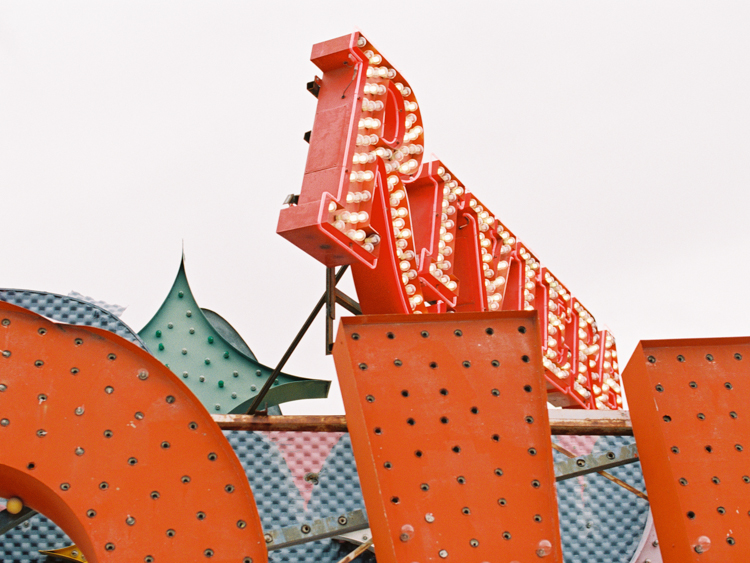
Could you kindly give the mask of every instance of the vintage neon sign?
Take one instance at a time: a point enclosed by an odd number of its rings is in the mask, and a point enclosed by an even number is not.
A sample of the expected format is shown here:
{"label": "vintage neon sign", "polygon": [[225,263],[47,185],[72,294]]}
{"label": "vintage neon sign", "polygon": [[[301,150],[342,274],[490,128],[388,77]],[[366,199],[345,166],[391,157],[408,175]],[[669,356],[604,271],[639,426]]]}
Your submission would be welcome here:
{"label": "vintage neon sign", "polygon": [[302,189],[296,203],[281,211],[277,232],[329,267],[351,263],[358,296],[364,313],[425,313],[455,311],[539,310],[543,323],[543,351],[550,402],[566,407],[604,409],[621,407],[622,398],[615,340],[607,330],[599,330],[592,315],[451,170],[440,160],[424,162],[424,131],[420,109],[409,83],[363,35],[356,33],[314,45],[311,59],[323,72]]}

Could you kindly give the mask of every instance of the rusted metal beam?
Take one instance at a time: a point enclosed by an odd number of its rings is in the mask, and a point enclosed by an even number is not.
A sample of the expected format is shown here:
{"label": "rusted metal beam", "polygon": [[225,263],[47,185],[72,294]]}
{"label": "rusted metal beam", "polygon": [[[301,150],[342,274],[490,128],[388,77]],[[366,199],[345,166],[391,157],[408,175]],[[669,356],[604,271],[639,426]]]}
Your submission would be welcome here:
{"label": "rusted metal beam", "polygon": [[549,413],[552,435],[599,435],[632,436],[633,432],[630,420],[629,411],[619,410],[573,410],[551,409]]}
{"label": "rusted metal beam", "polygon": [[[213,415],[213,419],[223,430],[264,431],[305,431],[328,432],[347,432],[346,416],[341,415],[295,415],[273,416],[233,415]],[[552,435],[604,435],[633,436],[628,411],[592,411],[551,409],[549,413],[551,430]]]}

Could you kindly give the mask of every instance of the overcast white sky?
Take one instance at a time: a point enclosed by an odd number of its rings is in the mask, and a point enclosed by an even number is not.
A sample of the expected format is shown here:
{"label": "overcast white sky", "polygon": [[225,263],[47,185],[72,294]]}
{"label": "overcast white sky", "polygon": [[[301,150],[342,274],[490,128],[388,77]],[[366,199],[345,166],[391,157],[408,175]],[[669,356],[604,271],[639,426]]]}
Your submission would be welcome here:
{"label": "overcast white sky", "polygon": [[[274,366],[324,289],[324,267],[274,233],[283,197],[299,191],[308,147],[301,137],[312,125],[316,101],[304,89],[317,70],[309,59],[312,44],[360,29],[409,80],[422,109],[427,153],[434,152],[497,214],[616,336],[623,365],[640,339],[750,334],[748,239],[750,235],[750,4],[745,2],[503,1],[234,2],[182,0],[178,2],[0,2],[0,223],[2,230],[0,286],[82,294],[128,306],[123,319],[138,331],[157,310],[174,280],[184,240],[189,280],[199,303],[222,314],[241,333],[260,360]],[[332,357],[325,357],[322,316],[284,370],[293,374],[336,380]],[[287,405],[286,413],[344,412],[336,385],[330,400]]]}

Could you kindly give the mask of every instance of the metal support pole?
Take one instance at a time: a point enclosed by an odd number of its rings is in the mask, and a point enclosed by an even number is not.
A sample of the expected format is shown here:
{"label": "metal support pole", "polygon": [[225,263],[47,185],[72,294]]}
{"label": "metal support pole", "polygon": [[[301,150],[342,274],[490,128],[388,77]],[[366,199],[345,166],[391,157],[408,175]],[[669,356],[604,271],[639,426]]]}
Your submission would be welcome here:
{"label": "metal support pole", "polygon": [[336,280],[334,268],[331,267],[326,269],[326,327],[325,331],[326,343],[325,354],[329,356],[332,352],[334,341],[334,329],[336,298]]}
{"label": "metal support pole", "polygon": [[[311,313],[296,336],[274,370],[269,377],[249,408],[247,414],[253,415],[258,409],[263,399],[270,389],[286,363],[313,322],[315,318],[325,304],[329,293],[327,291],[319,300]],[[338,272],[335,274],[334,281],[338,282],[344,274],[348,267],[346,265],[339,268]]]}

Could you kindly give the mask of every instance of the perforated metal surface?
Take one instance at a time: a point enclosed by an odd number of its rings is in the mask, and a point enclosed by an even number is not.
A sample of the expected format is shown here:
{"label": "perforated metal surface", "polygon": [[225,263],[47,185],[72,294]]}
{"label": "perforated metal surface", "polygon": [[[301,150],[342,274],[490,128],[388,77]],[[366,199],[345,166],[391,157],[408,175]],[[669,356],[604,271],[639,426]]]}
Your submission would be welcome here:
{"label": "perforated metal surface", "polygon": [[[311,519],[364,508],[349,437],[346,433],[330,448],[331,435],[323,433],[287,433],[287,439],[270,440],[266,433],[226,432],[227,438],[243,464],[257,503],[264,529],[274,529]],[[598,475],[589,475],[556,484],[564,559],[566,563],[630,563],[643,532],[648,513],[648,503]],[[61,547],[71,542],[64,533],[45,517],[38,516],[0,538],[0,560],[15,563],[24,563],[40,560],[38,549]],[[325,540],[270,553],[269,560],[274,563],[336,563],[354,546]],[[552,438],[569,450],[581,455],[613,449],[629,442],[632,438],[610,437],[561,437]],[[611,469],[615,475],[642,490],[644,486],[639,464]],[[304,490],[297,487],[299,477],[318,467],[317,483],[302,479]],[[295,455],[284,457],[279,444],[294,444]],[[661,561],[654,556],[652,547],[648,557],[655,563]],[[556,461],[563,458],[562,454],[553,451]]]}
{"label": "perforated metal surface", "polygon": [[0,497],[19,496],[27,505],[59,522],[91,562],[124,560],[163,561],[203,560],[263,563],[266,559],[261,527],[252,494],[236,457],[212,419],[187,388],[149,354],[109,332],[55,324],[22,308],[0,303],[0,447],[4,453],[0,465]]}
{"label": "perforated metal surface", "polygon": [[[247,346],[235,347],[231,342],[236,342],[239,337],[223,319],[214,313],[208,313],[215,323],[221,323],[221,330],[215,328],[199,306],[190,290],[183,260],[170,292],[159,310],[139,333],[155,356],[181,378],[211,413],[244,413],[273,370],[259,363],[252,354],[247,354]],[[276,380],[264,400],[263,408],[294,400],[327,397],[330,381],[307,379],[281,373]],[[231,336],[229,341],[224,335]]]}
{"label": "perforated metal surface", "polygon": [[536,313],[503,313],[353,317],[342,319],[334,352],[360,479],[380,563],[447,560],[467,562],[506,559],[528,560],[543,557],[562,562],[545,390]]}
{"label": "perforated metal surface", "polygon": [[139,336],[121,320],[109,311],[93,303],[71,296],[66,296],[40,291],[9,289],[0,289],[0,300],[19,306],[56,321],[74,325],[97,327],[109,331],[146,349],[145,345]]}
{"label": "perforated metal surface", "polygon": [[664,561],[670,563],[693,561],[712,562],[747,562],[750,558],[750,404],[750,338],[643,341],[635,351],[623,375],[631,409],[631,417]]}

